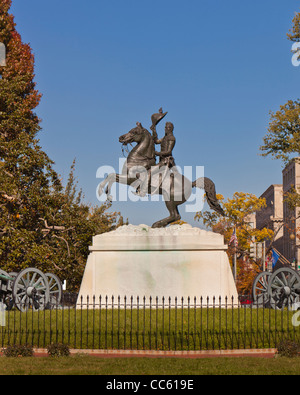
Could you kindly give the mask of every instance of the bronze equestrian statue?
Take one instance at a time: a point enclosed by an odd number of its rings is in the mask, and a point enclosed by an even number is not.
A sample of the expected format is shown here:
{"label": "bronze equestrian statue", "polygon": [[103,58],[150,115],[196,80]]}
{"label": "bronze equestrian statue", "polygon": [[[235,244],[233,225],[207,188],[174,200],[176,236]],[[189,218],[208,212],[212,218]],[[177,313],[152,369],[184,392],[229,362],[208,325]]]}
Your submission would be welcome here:
{"label": "bronze equestrian statue", "polygon": [[[169,217],[156,222],[151,226],[154,228],[165,227],[171,223],[181,219],[178,209],[178,206],[186,202],[192,194],[192,188],[197,187],[205,190],[206,199],[211,209],[212,209],[224,216],[224,212],[218,201],[213,181],[206,177],[202,177],[192,182],[178,172],[175,163],[172,153],[176,140],[173,134],[174,126],[171,122],[166,122],[165,132],[165,136],[159,141],[156,130],[156,125],[167,115],[160,109],[158,113],[152,115],[152,134],[138,122],[137,126],[124,135],[120,136],[119,141],[123,145],[127,145],[133,143],[137,143],[134,148],[130,151],[122,170],[122,174],[111,173],[100,183],[98,193],[100,197],[104,191],[110,200],[110,191],[113,183],[116,182],[129,185],[135,188],[135,194],[142,196],[149,194],[158,194],[163,195],[165,203],[170,214]],[[155,151],[155,144],[159,144],[161,147],[161,152]],[[159,163],[156,163],[156,156],[159,156]]]}

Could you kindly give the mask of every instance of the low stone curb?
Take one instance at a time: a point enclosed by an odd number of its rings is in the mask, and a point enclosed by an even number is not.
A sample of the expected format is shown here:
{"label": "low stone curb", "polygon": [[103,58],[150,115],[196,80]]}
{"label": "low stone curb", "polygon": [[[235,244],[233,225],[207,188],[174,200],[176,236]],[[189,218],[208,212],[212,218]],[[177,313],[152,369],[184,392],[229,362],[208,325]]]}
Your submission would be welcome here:
{"label": "low stone curb", "polygon": [[[135,357],[158,358],[162,357],[185,358],[199,358],[222,357],[256,357],[273,358],[278,350],[276,349],[257,349],[221,350],[187,351],[167,351],[145,350],[94,350],[74,349],[70,349],[70,355],[86,355],[104,358],[123,358]],[[34,349],[34,356],[39,357],[43,357],[48,356],[47,349]]]}

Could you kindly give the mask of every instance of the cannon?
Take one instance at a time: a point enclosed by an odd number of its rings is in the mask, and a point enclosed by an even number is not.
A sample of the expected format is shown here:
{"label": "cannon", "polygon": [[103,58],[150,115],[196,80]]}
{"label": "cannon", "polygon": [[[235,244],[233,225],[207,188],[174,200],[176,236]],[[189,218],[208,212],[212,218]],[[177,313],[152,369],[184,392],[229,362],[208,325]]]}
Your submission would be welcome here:
{"label": "cannon", "polygon": [[284,264],[282,267],[278,268],[272,272],[265,271],[258,274],[254,280],[252,288],[252,295],[254,304],[261,307],[270,307],[274,309],[292,308],[297,303],[300,301],[300,276],[299,272]]}
{"label": "cannon", "polygon": [[6,305],[8,309],[12,309],[14,306],[22,312],[26,311],[30,308],[37,310],[52,309],[56,307],[61,303],[62,295],[62,285],[60,279],[55,275],[51,273],[44,273],[38,269],[34,268],[27,268],[18,273],[13,272],[8,273],[1,269],[0,270],[0,301]]}

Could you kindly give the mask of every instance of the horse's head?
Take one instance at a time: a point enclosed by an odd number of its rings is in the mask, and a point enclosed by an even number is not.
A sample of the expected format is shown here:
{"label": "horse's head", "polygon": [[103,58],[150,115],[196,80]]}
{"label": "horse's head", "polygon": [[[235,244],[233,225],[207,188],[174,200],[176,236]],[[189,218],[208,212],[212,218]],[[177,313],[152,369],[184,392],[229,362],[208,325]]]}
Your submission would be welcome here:
{"label": "horse's head", "polygon": [[138,122],[136,127],[132,129],[127,133],[119,137],[119,142],[123,144],[124,145],[130,144],[134,142],[139,143],[145,138],[145,133],[150,133],[141,125],[142,124]]}
{"label": "horse's head", "polygon": [[150,166],[155,165],[155,148],[154,141],[151,135],[147,129],[143,128],[143,126],[138,122],[136,127],[132,129],[127,133],[119,137],[119,142],[122,143],[123,147],[134,142],[138,144],[129,152],[127,159],[127,168],[132,162],[135,166],[138,164],[148,169]]}

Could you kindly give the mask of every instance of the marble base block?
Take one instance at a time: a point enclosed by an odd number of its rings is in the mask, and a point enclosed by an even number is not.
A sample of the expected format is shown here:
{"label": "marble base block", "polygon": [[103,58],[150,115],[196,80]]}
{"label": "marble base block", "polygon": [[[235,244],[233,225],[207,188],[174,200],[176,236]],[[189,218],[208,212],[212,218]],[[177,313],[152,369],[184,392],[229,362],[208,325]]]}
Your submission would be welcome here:
{"label": "marble base block", "polygon": [[226,296],[230,304],[232,296],[237,304],[238,296],[226,251],[226,246],[222,235],[207,231],[187,225],[175,225],[162,229],[153,229],[146,225],[125,225],[114,231],[94,236],[83,278],[77,303],[89,301],[92,305],[95,295],[95,303],[99,303],[100,294],[104,298],[114,296],[116,303],[119,295],[122,304],[125,296],[130,300],[132,295],[135,299],[138,295],[142,303],[144,295],[148,301],[149,297],[169,300],[169,296],[173,302],[176,296],[180,302],[182,297],[187,301],[189,296],[193,302],[194,297],[202,297],[204,304],[209,299],[212,304],[214,296],[219,304],[219,297],[224,303]]}

